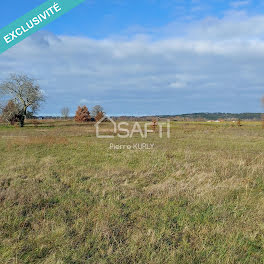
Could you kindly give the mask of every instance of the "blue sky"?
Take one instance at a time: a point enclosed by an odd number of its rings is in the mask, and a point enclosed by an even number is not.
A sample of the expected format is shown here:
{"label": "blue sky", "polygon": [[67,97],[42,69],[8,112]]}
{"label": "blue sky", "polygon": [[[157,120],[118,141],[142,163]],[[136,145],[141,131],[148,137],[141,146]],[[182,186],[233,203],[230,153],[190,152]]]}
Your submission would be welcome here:
{"label": "blue sky", "polygon": [[[219,0],[203,1],[195,0],[189,1],[177,0],[130,0],[88,0],[79,6],[6,52],[0,55],[0,80],[4,79],[12,72],[25,73],[37,79],[47,97],[47,101],[38,114],[59,114],[62,107],[67,106],[74,112],[78,105],[85,104],[90,108],[96,104],[101,104],[110,115],[175,114],[197,112],[261,112],[260,96],[264,93],[263,69],[264,65],[264,4],[259,1],[229,1]],[[39,0],[9,0],[1,4],[0,29],[44,2]]]}

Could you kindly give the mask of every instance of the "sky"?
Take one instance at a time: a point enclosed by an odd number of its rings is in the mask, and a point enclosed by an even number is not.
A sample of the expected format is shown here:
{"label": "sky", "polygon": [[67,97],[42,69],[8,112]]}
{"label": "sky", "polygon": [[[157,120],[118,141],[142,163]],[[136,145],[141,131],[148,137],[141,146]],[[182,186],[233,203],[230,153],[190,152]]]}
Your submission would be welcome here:
{"label": "sky", "polygon": [[[144,115],[177,114],[201,112],[262,112],[261,98],[264,93],[264,3],[260,1],[248,0],[234,1],[212,0],[87,0],[80,5],[39,31],[0,55],[0,81],[5,80],[12,73],[26,74],[37,80],[46,97],[46,102],[39,111],[38,115],[59,115],[62,107],[69,107],[73,115],[78,105],[87,105],[89,109],[98,104],[102,105],[108,115]],[[0,29],[44,2],[43,0],[10,0],[2,2],[0,12]]]}

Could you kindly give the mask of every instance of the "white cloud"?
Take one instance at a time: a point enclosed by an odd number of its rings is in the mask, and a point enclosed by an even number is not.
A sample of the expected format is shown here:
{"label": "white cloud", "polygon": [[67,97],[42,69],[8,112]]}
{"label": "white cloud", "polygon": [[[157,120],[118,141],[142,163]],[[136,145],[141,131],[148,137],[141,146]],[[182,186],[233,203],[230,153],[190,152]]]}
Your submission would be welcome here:
{"label": "white cloud", "polygon": [[186,84],[182,82],[172,82],[174,83],[170,83],[169,87],[170,85],[170,87],[178,89],[186,87]]}
{"label": "white cloud", "polygon": [[[264,16],[256,16],[250,17],[243,13],[228,13],[223,19],[209,18],[190,24],[182,25],[180,32],[174,29],[173,24],[161,30],[154,40],[151,36],[124,38],[108,38],[100,40],[90,39],[85,37],[55,36],[46,32],[39,33],[23,41],[0,56],[0,77],[4,78],[11,72],[24,72],[36,77],[49,97],[48,105],[45,111],[58,112],[62,106],[69,106],[74,109],[80,102],[91,106],[99,103],[105,106],[107,112],[116,113],[124,112],[129,113],[154,113],[159,109],[160,113],[207,111],[260,111],[259,98],[263,92],[264,82],[262,70],[264,66],[264,42],[262,36],[264,32]],[[192,104],[187,103],[192,100]]]}
{"label": "white cloud", "polygon": [[98,100],[89,100],[85,98],[82,98],[80,101],[80,103],[81,105],[85,104],[94,105],[99,104],[102,102]]}
{"label": "white cloud", "polygon": [[238,8],[246,6],[250,4],[250,1],[244,0],[246,1],[234,1],[230,3],[231,7],[236,8]]}

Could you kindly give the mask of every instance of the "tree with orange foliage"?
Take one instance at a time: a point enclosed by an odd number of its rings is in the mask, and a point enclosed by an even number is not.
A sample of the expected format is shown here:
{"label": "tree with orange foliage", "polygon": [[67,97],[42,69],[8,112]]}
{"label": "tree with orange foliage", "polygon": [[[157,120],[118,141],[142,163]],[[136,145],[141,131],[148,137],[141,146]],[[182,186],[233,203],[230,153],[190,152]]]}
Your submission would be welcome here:
{"label": "tree with orange foliage", "polygon": [[78,106],[78,108],[75,115],[75,121],[80,122],[86,122],[91,121],[91,119],[90,112],[89,112],[87,107],[85,106]]}
{"label": "tree with orange foliage", "polygon": [[96,118],[96,117],[100,112],[104,114],[105,113],[103,107],[99,105],[95,105],[97,106],[94,106],[91,112],[92,117]]}
{"label": "tree with orange foliage", "polygon": [[104,113],[101,111],[97,113],[95,117],[95,121],[97,122],[103,118],[104,117]]}

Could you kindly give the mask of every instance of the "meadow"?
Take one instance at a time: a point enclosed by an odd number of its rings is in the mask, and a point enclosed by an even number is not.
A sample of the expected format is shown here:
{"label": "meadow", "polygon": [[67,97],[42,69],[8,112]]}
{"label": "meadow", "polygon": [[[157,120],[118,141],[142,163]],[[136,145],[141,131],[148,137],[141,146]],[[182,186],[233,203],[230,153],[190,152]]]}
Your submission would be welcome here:
{"label": "meadow", "polygon": [[[242,122],[241,128],[232,123],[172,122],[171,127],[171,138],[159,138],[157,133],[150,134],[146,140],[137,135],[128,139],[96,139],[94,124],[76,124],[71,121],[51,121],[27,122],[24,128],[0,125],[0,263],[52,263],[99,264],[122,263],[126,264],[227,263],[264,263],[264,130],[259,122]],[[153,149],[123,149],[115,150],[108,148],[112,144],[154,144]],[[110,124],[104,123],[106,132]]]}

